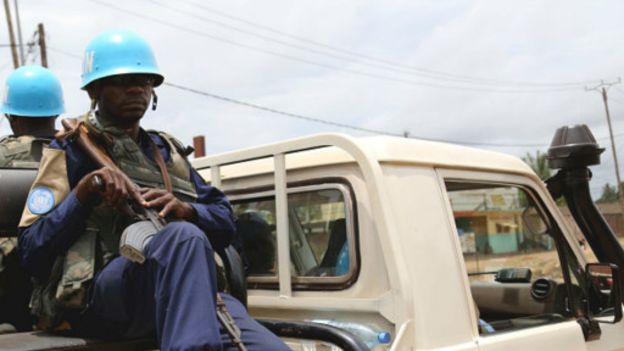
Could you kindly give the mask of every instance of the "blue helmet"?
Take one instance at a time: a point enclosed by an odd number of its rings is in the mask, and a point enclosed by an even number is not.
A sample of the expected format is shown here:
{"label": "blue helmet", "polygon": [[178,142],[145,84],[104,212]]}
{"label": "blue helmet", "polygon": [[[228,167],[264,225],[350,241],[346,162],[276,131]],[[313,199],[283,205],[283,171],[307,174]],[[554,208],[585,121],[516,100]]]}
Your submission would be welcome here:
{"label": "blue helmet", "polygon": [[0,112],[6,114],[27,117],[47,117],[59,115],[65,111],[62,90],[60,82],[53,73],[44,67],[32,65],[27,65],[19,68],[10,74],[6,81],[4,94],[4,98],[0,107]]}
{"label": "blue helmet", "polygon": [[146,41],[140,36],[133,32],[125,30],[115,30],[102,33],[90,41],[86,48],[83,63],[82,84],[81,88],[84,89],[92,82],[106,77],[127,74],[148,74],[153,75],[156,79],[154,86],[158,86],[163,82],[164,78],[160,73],[152,50]]}

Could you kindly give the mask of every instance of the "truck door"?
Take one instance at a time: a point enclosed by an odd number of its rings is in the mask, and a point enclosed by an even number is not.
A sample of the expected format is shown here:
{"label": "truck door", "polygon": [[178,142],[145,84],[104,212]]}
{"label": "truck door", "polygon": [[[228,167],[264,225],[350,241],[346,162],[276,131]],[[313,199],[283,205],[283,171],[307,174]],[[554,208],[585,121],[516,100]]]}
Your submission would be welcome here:
{"label": "truck door", "polygon": [[449,210],[449,217],[456,232],[458,245],[466,273],[465,279],[474,308],[475,337],[481,350],[588,350],[589,348],[578,320],[581,316],[585,299],[582,288],[584,263],[578,247],[569,236],[562,231],[559,218],[547,211],[544,190],[525,177],[477,172],[451,171],[440,171]]}

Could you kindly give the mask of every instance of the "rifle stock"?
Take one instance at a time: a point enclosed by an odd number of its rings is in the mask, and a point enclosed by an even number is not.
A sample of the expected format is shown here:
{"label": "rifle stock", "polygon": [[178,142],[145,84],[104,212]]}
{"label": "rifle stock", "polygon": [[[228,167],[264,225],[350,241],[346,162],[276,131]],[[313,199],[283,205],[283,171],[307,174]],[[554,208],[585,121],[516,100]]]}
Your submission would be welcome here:
{"label": "rifle stock", "polygon": [[103,148],[92,140],[88,129],[83,123],[75,119],[62,119],[61,123],[66,132],[61,138],[65,138],[65,136],[75,141],[81,148],[96,164],[99,168],[108,167],[119,170],[120,170],[117,166],[107,154]]}

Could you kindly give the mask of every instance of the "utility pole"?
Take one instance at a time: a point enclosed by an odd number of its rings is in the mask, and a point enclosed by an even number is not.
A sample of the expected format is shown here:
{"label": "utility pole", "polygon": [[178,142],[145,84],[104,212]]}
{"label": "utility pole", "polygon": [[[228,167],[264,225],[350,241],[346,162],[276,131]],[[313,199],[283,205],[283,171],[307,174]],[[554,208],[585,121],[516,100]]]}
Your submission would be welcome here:
{"label": "utility pole", "polygon": [[620,176],[618,160],[616,152],[616,148],[614,140],[611,119],[608,104],[607,89],[614,85],[621,83],[621,78],[618,78],[618,80],[614,82],[610,82],[606,83],[603,81],[598,85],[592,88],[585,87],[585,91],[597,91],[601,93],[605,109],[609,130],[612,151],[614,162],[617,184],[616,188],[618,191],[618,198],[620,205],[621,210],[624,211],[624,189],[622,185]]}
{"label": "utility pole", "polygon": [[21,65],[24,65],[25,63],[22,34],[20,17],[19,14],[18,4],[18,0],[14,0],[15,15],[15,19],[17,26],[18,38],[19,50]]}
{"label": "utility pole", "polygon": [[4,0],[4,4],[8,27],[10,44],[11,48],[13,62],[14,68],[18,68],[19,67],[19,63],[17,54],[17,50],[13,28],[12,20],[11,17],[9,4],[8,0]]}
{"label": "utility pole", "polygon": [[41,63],[42,66],[48,68],[47,55],[45,39],[45,34],[44,27],[43,23],[39,23],[38,26],[38,36],[40,49]]}

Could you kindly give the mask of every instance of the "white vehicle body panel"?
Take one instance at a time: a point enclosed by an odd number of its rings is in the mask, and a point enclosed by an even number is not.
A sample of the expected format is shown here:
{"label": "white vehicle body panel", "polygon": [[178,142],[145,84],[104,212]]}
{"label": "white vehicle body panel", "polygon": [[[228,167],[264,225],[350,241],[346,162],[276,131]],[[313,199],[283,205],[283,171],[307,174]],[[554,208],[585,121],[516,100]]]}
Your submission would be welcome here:
{"label": "white vehicle body panel", "polygon": [[[623,322],[613,325],[602,325],[603,337],[598,341],[585,342],[580,325],[574,320],[488,336],[480,336],[477,327],[478,319],[444,183],[444,179],[472,179],[522,185],[531,188],[552,214],[561,229],[578,261],[584,265],[585,259],[576,239],[540,180],[524,162],[508,155],[446,144],[386,137],[376,137],[356,139],[336,134],[307,137],[198,159],[192,163],[205,178],[228,193],[238,193],[252,189],[272,187],[276,197],[279,290],[249,290],[249,309],[255,317],[294,320],[334,318],[361,320],[393,333],[392,350],[617,350],[624,346]],[[329,178],[339,178],[347,181],[355,195],[360,256],[360,271],[357,281],[344,290],[326,291],[296,291],[291,288],[287,206],[287,184]]]}
{"label": "white vehicle body panel", "polygon": [[538,350],[563,350],[576,351],[587,350],[587,346],[584,339],[579,326],[575,321],[561,323],[532,328],[528,329],[484,337],[479,338],[479,350],[488,351],[515,351]]}

